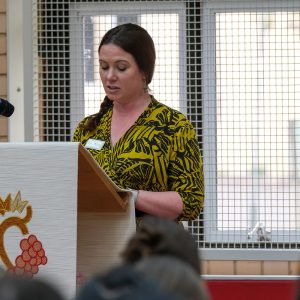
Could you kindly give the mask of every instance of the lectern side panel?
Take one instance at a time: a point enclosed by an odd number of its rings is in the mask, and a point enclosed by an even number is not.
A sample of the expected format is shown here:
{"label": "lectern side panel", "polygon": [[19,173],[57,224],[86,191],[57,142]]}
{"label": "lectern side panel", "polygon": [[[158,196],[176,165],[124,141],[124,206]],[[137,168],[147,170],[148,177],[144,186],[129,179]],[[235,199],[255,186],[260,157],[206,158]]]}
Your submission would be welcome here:
{"label": "lectern side panel", "polygon": [[133,202],[131,201],[127,211],[119,213],[80,213],[78,216],[78,252],[77,271],[86,278],[98,272],[102,272],[112,267],[120,262],[120,253],[124,248],[129,239],[136,230],[135,211]]}
{"label": "lectern side panel", "polygon": [[78,178],[78,212],[123,212],[126,210],[128,203],[128,195],[123,192],[123,198],[117,193],[116,186],[94,160],[90,153],[82,147],[79,147],[78,163],[79,167]]}
{"label": "lectern side panel", "polygon": [[[76,288],[77,203],[77,156],[78,146],[56,143],[36,143],[0,145],[0,195],[2,204],[0,210],[0,242],[3,236],[3,241],[0,245],[1,266],[5,269],[18,270],[18,272],[28,272],[34,277],[44,277],[53,282],[69,299],[74,295]],[[30,261],[31,269],[26,265],[29,258],[36,259]],[[30,258],[28,255],[29,249],[35,249]]]}

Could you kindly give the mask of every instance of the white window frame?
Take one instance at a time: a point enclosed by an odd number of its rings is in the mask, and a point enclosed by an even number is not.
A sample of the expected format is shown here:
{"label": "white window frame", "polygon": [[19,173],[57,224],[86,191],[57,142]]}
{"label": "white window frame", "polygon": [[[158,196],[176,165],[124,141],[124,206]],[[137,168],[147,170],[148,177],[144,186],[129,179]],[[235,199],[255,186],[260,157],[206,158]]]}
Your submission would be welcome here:
{"label": "white window frame", "polygon": [[7,60],[8,98],[7,100],[14,105],[15,109],[13,114],[8,121],[8,138],[9,142],[29,142],[33,141],[33,75],[32,63],[33,65],[32,53],[33,49],[32,44],[32,0],[6,0],[7,13]]}
{"label": "white window frame", "polygon": [[[300,8],[295,2],[277,0],[273,1],[263,0],[259,2],[255,1],[239,0],[230,1],[226,0],[210,0],[203,3],[203,29],[202,34],[203,56],[203,67],[202,71],[203,85],[203,157],[205,180],[205,201],[210,204],[205,206],[204,215],[204,228],[205,242],[210,243],[250,243],[247,239],[248,231],[234,231],[234,233],[225,230],[221,232],[217,230],[217,188],[216,177],[217,171],[216,124],[216,80],[215,76],[216,72],[215,58],[216,50],[216,42],[214,34],[216,30],[215,26],[216,22],[215,17],[216,13],[255,11],[266,11],[271,9],[275,11],[293,11]],[[288,260],[299,260],[300,250],[286,249],[263,249],[245,248],[241,249],[237,248],[202,248],[201,253],[202,259],[239,260],[282,260],[283,256]],[[288,237],[284,235],[284,231],[276,231],[276,235],[285,237],[281,241],[272,241],[277,243],[300,243],[300,231],[288,231]],[[236,240],[243,235],[244,239]],[[291,242],[291,237],[296,239]]]}

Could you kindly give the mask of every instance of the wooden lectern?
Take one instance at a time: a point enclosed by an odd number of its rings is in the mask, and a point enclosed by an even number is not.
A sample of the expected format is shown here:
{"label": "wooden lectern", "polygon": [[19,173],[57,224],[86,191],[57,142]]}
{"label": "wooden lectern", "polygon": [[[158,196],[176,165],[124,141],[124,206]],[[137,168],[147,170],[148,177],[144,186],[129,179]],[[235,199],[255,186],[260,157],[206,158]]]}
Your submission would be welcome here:
{"label": "wooden lectern", "polygon": [[88,151],[80,143],[44,142],[31,143],[0,143],[0,246],[1,266],[9,272],[43,278],[53,282],[64,294],[68,298],[72,298],[76,291],[76,275],[86,278],[97,272],[102,272],[120,262],[120,253],[130,237],[136,230],[134,205],[131,199],[131,191],[119,189],[98,165]]}

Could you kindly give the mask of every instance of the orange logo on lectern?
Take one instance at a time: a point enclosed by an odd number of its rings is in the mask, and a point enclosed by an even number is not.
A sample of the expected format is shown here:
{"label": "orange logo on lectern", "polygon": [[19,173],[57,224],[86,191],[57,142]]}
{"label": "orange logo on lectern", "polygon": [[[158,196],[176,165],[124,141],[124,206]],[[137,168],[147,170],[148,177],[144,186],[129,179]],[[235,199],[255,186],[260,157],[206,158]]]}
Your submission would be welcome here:
{"label": "orange logo on lectern", "polygon": [[4,237],[6,230],[12,227],[17,227],[24,236],[30,234],[27,225],[30,221],[32,217],[32,208],[26,200],[22,200],[20,190],[13,200],[10,193],[4,200],[0,197],[0,214],[4,217],[6,213],[12,213],[16,212],[20,215],[26,207],[26,213],[24,217],[16,216],[15,215],[5,218],[0,224],[0,256],[8,272],[23,276],[30,277],[38,273],[40,265],[45,265],[47,262],[47,258],[41,242],[40,242],[35,235],[31,234],[27,238],[23,238],[20,242],[21,254],[15,258],[15,264],[12,263],[7,253],[4,243]]}

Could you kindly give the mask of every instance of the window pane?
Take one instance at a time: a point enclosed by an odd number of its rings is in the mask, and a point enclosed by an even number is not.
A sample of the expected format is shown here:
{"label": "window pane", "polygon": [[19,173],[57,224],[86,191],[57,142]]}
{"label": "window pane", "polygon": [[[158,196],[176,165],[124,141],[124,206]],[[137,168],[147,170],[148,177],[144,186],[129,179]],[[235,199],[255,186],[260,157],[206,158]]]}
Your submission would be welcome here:
{"label": "window pane", "polygon": [[299,204],[299,181],[295,145],[295,141],[299,139],[299,128],[294,126],[300,118],[300,91],[296,84],[300,77],[300,58],[298,54],[300,49],[299,20],[300,12],[282,12],[216,13],[216,113],[217,183],[217,230],[246,230],[249,234],[257,225],[269,232],[276,230],[294,229],[299,228],[296,216]]}

